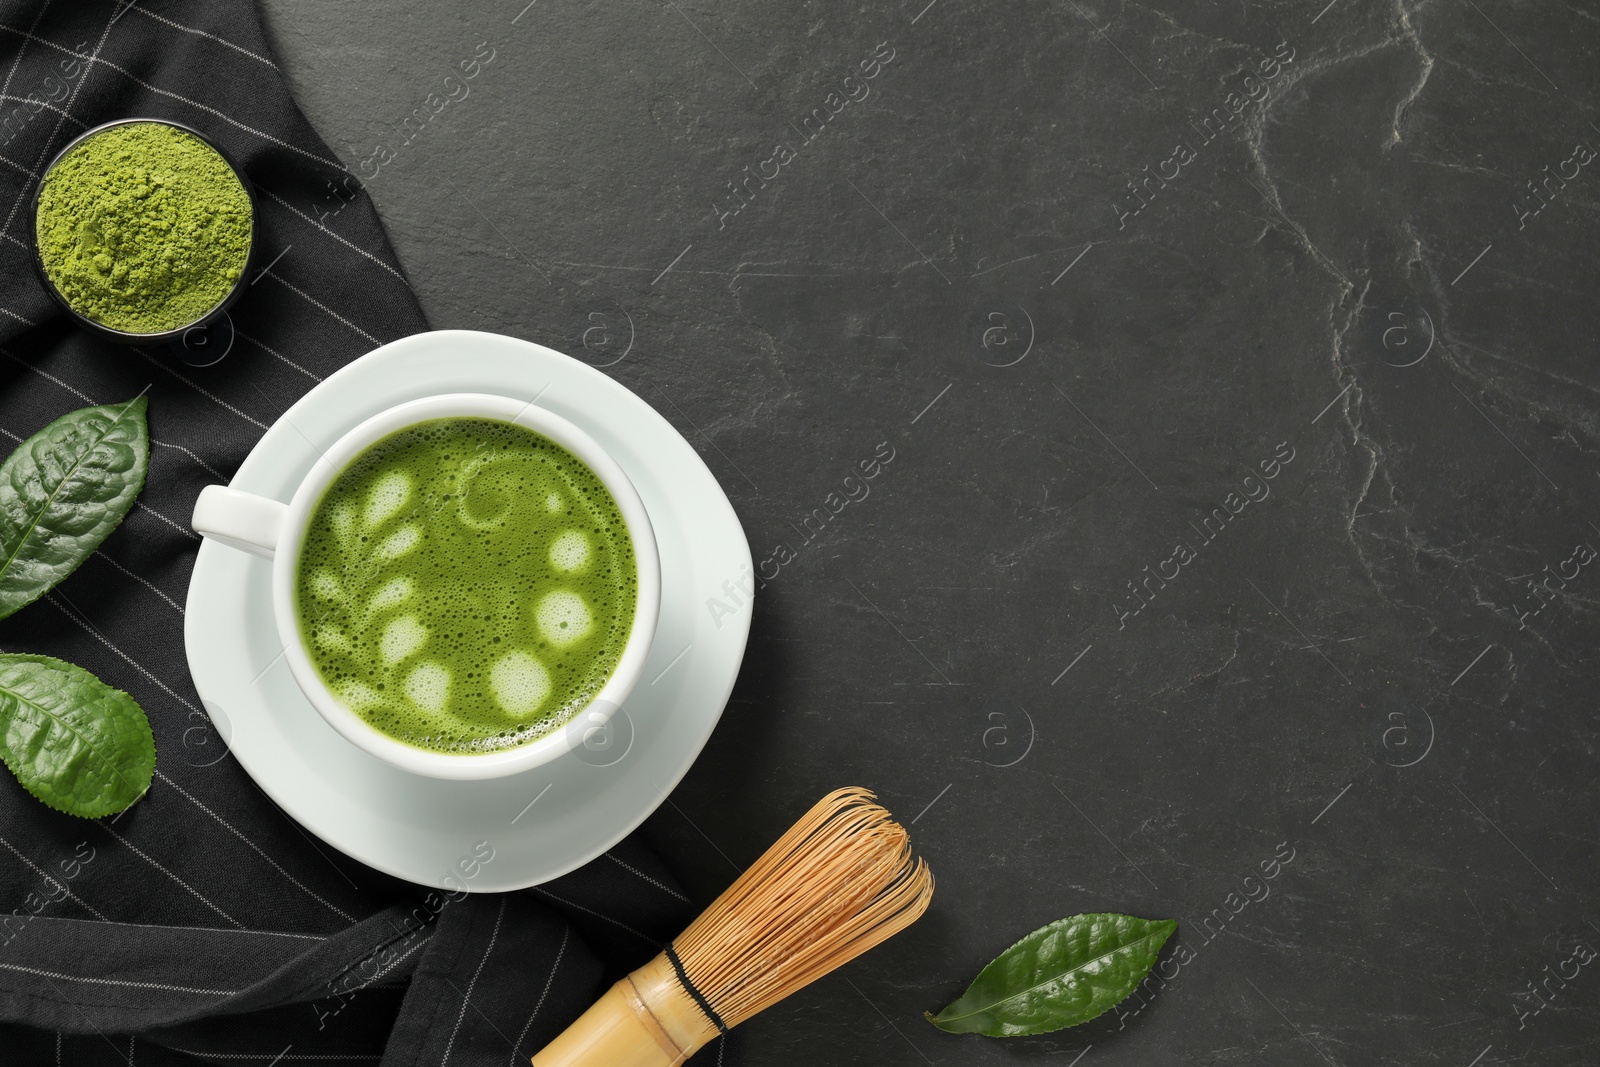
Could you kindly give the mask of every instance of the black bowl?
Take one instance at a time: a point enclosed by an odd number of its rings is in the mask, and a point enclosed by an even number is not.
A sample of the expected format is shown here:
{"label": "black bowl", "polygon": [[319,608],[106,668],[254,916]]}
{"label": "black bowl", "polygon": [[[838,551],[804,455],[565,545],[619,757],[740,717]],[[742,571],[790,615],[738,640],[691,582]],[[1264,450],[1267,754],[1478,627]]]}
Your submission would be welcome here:
{"label": "black bowl", "polygon": [[[217,142],[202,132],[185,124],[165,119],[135,117],[112,121],[89,129],[72,140],[55,155],[43,172],[32,198],[27,232],[35,270],[47,292],[76,324],[93,334],[110,341],[127,344],[144,344],[180,342],[192,331],[204,328],[223,319],[248,286],[251,268],[256,257],[258,226],[258,202],[252,185],[235,159]],[[216,151],[232,171],[244,190],[250,204],[251,235],[244,267],[229,293],[211,309],[194,321],[167,331],[144,333],[132,333],[113,329],[88,317],[75,309],[59,291],[47,273],[39,251],[37,235],[38,204],[45,180],[57,163],[84,141],[110,128],[129,124],[155,124],[177,129],[195,137]]]}

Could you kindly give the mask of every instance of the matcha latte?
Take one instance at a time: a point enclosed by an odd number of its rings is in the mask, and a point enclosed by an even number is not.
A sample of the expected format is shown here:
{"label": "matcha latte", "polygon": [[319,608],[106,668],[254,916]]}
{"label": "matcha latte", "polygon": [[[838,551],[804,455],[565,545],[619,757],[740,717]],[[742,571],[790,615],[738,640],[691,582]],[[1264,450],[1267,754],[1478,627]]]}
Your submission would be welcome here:
{"label": "matcha latte", "polygon": [[417,749],[455,755],[485,754],[513,748],[551,732],[588,704],[614,673],[633,625],[638,595],[638,571],[630,533],[610,492],[587,466],[553,440],[511,423],[487,418],[451,417],[417,423],[374,442],[333,479],[312,511],[292,585],[300,634],[311,663],[334,696],[371,727]]}

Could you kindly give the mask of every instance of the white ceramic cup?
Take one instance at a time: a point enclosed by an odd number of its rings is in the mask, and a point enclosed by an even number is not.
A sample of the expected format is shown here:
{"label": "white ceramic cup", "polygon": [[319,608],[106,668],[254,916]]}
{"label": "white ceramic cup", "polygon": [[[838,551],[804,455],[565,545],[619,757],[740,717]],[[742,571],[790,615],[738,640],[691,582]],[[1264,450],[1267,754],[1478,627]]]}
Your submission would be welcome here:
{"label": "white ceramic cup", "polygon": [[[286,503],[223,486],[206,486],[197,500],[191,522],[195,531],[224,545],[272,560],[272,606],[286,661],[296,683],[323,718],[346,739],[377,758],[414,774],[446,779],[484,779],[513,774],[545,764],[572,751],[594,730],[603,730],[622,705],[642,673],[658,621],[661,591],[659,556],[651,525],[641,498],[616,461],[587,434],[567,420],[525,401],[490,394],[458,393],[428,397],[389,408],[350,430],[325,452]],[[312,512],[332,480],[373,443],[400,429],[429,419],[471,417],[494,419],[527,428],[559,444],[583,462],[608,489],[630,532],[638,571],[638,596],[633,625],[614,672],[588,705],[570,720],[582,729],[558,729],[515,748],[488,754],[445,754],[412,747],[372,727],[333,695],[306,653],[295,606],[294,583],[300,554]]]}

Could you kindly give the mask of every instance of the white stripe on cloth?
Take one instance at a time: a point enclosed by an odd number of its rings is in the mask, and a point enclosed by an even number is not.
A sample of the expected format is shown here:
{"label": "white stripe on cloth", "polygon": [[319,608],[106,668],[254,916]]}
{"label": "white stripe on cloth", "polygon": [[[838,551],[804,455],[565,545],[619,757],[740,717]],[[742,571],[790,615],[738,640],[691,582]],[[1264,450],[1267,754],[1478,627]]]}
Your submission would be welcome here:
{"label": "white stripe on cloth", "polygon": [[[0,23],[0,30],[30,39],[94,65],[102,66],[114,71],[150,92],[179,101],[211,114],[233,126],[326,166],[342,174],[348,174],[347,167],[248,125],[215,108],[144,81],[121,66],[99,57],[99,44],[91,56],[83,56],[66,47]],[[87,73],[84,78],[80,78],[73,94],[87,80]]]}
{"label": "white stripe on cloth", "polygon": [[91,405],[96,404],[95,400],[65,381],[43,370],[3,348],[0,348],[0,354],[26,368],[67,391]]}
{"label": "white stripe on cloth", "polygon": [[140,501],[135,499],[134,506],[156,518],[182,535],[197,541],[201,540],[200,536],[190,529],[180,524],[174,520]]}
{"label": "white stripe on cloth", "polygon": [[41,180],[41,175],[31,169],[4,156],[0,156],[0,161],[28,175],[36,181]]}
{"label": "white stripe on cloth", "polygon": [[608,922],[644,940],[653,946],[661,947],[656,940],[613,918],[558,897],[539,887],[530,887],[528,892],[548,898],[565,907],[572,908]]}
{"label": "white stripe on cloth", "polygon": [[203,388],[188,378],[178,373],[161,361],[157,359],[135,345],[131,350],[153,364],[164,370],[215,403],[264,431],[268,429],[267,425],[257,420]]}
{"label": "white stripe on cloth", "polygon": [[50,102],[37,97],[21,97],[7,93],[0,93],[0,101],[14,101],[19,103],[34,104],[43,109],[52,111],[65,117],[83,128],[87,129],[89,124]]}
{"label": "white stripe on cloth", "polygon": [[516,1067],[520,1059],[518,1052],[540,1010],[547,997],[560,964],[564,956],[564,952],[570,937],[570,925],[564,923],[563,938],[546,982],[533,1010],[517,1038],[511,1053],[510,1067]]}
{"label": "white stripe on cloth", "polygon": [[[133,350],[149,361],[160,367],[203,395],[248,422],[263,430],[268,429],[267,425],[257,420],[198,385],[136,346]],[[95,400],[64,380],[41,369],[1,347],[0,354],[27,368],[90,404],[96,404]],[[381,343],[375,338],[275,275],[272,277],[375,344]],[[292,362],[263,343],[236,330],[237,335],[267,351],[303,374],[320,381],[319,377]],[[0,312],[19,319],[29,325],[37,324],[1,307]],[[193,458],[214,475],[225,482],[228,480],[197,458]]]}
{"label": "white stripe on cloth", "polygon": [[269,269],[262,271],[263,275],[272,279],[304,299],[373,344],[378,345],[383,344],[380,340],[300,289],[290,283],[281,276]]}
{"label": "white stripe on cloth", "polygon": [[145,982],[102,978],[47,971],[15,964],[0,963],[0,970],[7,970],[50,978],[102,985],[180,992],[198,995],[221,996],[234,996],[240,991],[202,989],[163,983]]}
{"label": "white stripe on cloth", "polygon": [[488,944],[463,995],[463,1003],[440,1062],[440,1067],[448,1067],[455,1040],[465,1016],[472,992],[484,966],[495,945],[505,910],[507,897],[502,895],[494,924]]}
{"label": "white stripe on cloth", "polygon": [[320,383],[322,378],[289,359],[263,342],[243,332],[235,327],[235,333],[237,337],[260,348],[302,374]]}
{"label": "white stripe on cloth", "polygon": [[153,583],[124,566],[100,549],[96,549],[94,554],[128,577],[142,584],[168,604],[180,614],[185,614],[185,609]]}
{"label": "white stripe on cloth", "polygon": [[245,930],[244,926],[210,901],[195,889],[110,828],[110,826],[102,822],[97,824],[141,859],[184,889],[209,908],[236,927]]}
{"label": "white stripe on cloth", "polygon": [[194,462],[225,484],[229,482],[229,478],[223,475],[208,464],[196,453],[187,447],[166,442],[152,439],[150,443],[157,446],[173,449],[184,453],[190,457]]}
{"label": "white stripe on cloth", "polygon": [[259,855],[292,884],[321,905],[352,924],[358,920],[324,899],[299,881],[248,837],[232,825],[158,769],[155,773],[155,777],[161,780],[241,840]]}
{"label": "white stripe on cloth", "polygon": [[46,593],[42,599],[50,603],[97,639],[122,659],[134,667],[150,681],[191,711],[200,712],[194,705],[178,694],[143,666],[129,656],[91,625],[56,599],[57,595],[61,595],[59,589],[54,593]]}
{"label": "white stripe on cloth", "polygon": [[71,891],[65,884],[47,873],[5,839],[0,836],[0,844],[13,853],[16,857],[46,880],[61,889],[67,897],[75,901],[82,907],[102,921],[106,921],[106,917]]}
{"label": "white stripe on cloth", "polygon": [[285,1061],[330,1061],[381,1060],[381,1054],[360,1054],[314,1053],[297,1054],[282,1052],[276,1054],[266,1053],[224,1053],[183,1049],[172,1046],[161,1046],[173,1052],[200,1058],[227,1060],[268,1060],[272,1062]]}
{"label": "white stripe on cloth", "polygon": [[[38,170],[47,158],[64,121],[69,115],[77,96],[90,76],[87,69],[74,85],[71,93],[52,132],[45,142],[33,169]],[[0,227],[0,233],[9,233],[9,228],[29,189],[25,185],[15,200],[4,222]],[[101,34],[92,53],[87,59],[92,64],[96,59],[118,17],[114,13]],[[28,32],[25,37],[56,48],[62,47]],[[0,28],[15,33],[21,32],[0,24]],[[75,56],[70,50],[62,49]]]}
{"label": "white stripe on cloth", "polygon": [[258,184],[256,188],[273,200],[314,227],[370,260],[405,283],[405,277],[392,266],[374,254],[362,248],[296,208],[282,197]]}
{"label": "white stripe on cloth", "polygon": [[428,942],[424,940],[398,956],[387,966],[374,973],[373,977],[359,988],[366,988],[376,983],[412,954],[426,946]]}
{"label": "white stripe on cloth", "polygon": [[320,942],[329,939],[325,936],[245,928],[234,929],[211,927],[199,927],[165,924],[148,924],[112,921],[108,921],[108,925],[138,929],[175,930],[184,930],[208,934],[264,936],[290,938]]}
{"label": "white stripe on cloth", "polygon": [[673,897],[686,903],[692,903],[688,897],[625,862],[608,851],[604,855],[625,870]]}
{"label": "white stripe on cloth", "polygon": [[[25,44],[18,52],[4,82],[0,87],[0,93],[8,93],[16,73],[19,68],[26,46]],[[33,22],[29,27],[27,33],[31,35],[36,28],[50,6],[51,0],[45,0],[37,12]]]}
{"label": "white stripe on cloth", "polygon": [[[0,154],[0,163],[5,163],[6,166],[12,166],[36,181],[40,181],[40,175],[37,171],[31,170],[12,159]],[[22,248],[27,248],[27,245],[22,245]]]}
{"label": "white stripe on cloth", "polygon": [[150,11],[140,5],[134,4],[130,8],[137,13],[178,30],[213,41],[267,66],[275,71],[279,69],[271,59],[261,56],[219,36],[206,31],[190,27]]}

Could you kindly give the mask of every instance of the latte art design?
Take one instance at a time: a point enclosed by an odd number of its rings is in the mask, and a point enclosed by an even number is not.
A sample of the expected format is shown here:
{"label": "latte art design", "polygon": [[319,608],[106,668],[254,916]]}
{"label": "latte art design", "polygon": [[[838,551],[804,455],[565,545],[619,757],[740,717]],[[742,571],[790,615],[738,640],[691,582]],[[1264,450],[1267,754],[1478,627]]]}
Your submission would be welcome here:
{"label": "latte art design", "polygon": [[301,633],[313,663],[334,695],[370,725],[416,748],[469,755],[512,748],[554,730],[591,701],[615,669],[633,623],[637,597],[637,569],[630,536],[610,492],[582,462],[548,438],[512,424],[484,418],[447,418],[416,424],[373,444],[336,477],[312,513],[295,586]]}

